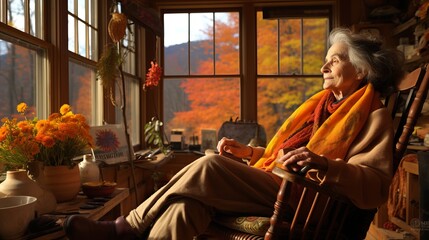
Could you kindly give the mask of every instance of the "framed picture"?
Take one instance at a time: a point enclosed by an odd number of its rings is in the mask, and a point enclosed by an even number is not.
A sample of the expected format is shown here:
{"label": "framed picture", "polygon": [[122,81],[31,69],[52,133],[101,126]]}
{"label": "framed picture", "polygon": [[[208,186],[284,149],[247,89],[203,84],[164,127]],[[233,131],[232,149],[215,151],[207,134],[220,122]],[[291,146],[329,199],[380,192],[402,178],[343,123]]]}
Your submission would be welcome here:
{"label": "framed picture", "polygon": [[[94,140],[94,148],[93,148],[96,160],[104,162],[107,164],[112,164],[124,162],[128,162],[128,148],[123,124],[109,124],[111,125],[95,126],[91,127],[90,132]],[[132,151],[131,155],[132,157],[134,153]]]}
{"label": "framed picture", "polygon": [[216,149],[217,145],[217,133],[215,129],[202,129],[201,134],[202,143],[201,146],[201,152],[203,152],[208,149]]}

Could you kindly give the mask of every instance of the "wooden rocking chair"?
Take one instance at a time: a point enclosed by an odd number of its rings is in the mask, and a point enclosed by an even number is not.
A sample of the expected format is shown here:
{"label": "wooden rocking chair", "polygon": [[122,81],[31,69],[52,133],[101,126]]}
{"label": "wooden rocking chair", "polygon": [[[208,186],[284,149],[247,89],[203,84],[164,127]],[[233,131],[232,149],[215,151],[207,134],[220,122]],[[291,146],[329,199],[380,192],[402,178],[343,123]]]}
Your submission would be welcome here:
{"label": "wooden rocking chair", "polygon": [[[272,217],[247,216],[233,217],[220,216],[210,226],[206,234],[198,237],[198,239],[234,239],[239,240],[246,239],[250,240],[263,239],[269,240],[274,239],[364,239],[377,209],[367,210],[360,209],[355,206],[344,196],[305,177],[276,168],[273,172],[283,178],[274,207],[274,213]],[[400,118],[395,131],[393,168],[395,172],[398,165],[405,152],[411,135],[427,96],[429,85],[429,68],[425,66],[417,69],[406,75],[397,85],[397,91],[385,100],[385,104],[392,113],[392,118],[397,119],[400,113]],[[292,187],[292,184],[300,184],[303,188],[300,202],[293,216],[288,216],[286,209]],[[309,200],[312,204],[307,204]]]}

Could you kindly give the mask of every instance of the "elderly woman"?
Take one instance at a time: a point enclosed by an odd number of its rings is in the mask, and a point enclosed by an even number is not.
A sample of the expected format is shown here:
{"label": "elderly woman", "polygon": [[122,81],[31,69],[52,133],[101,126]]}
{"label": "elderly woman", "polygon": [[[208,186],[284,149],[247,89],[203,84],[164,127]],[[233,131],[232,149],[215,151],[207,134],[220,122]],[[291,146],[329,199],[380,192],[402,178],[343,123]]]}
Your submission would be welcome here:
{"label": "elderly woman", "polygon": [[[219,213],[249,214],[271,216],[281,179],[270,172],[277,165],[293,171],[311,168],[307,176],[320,182],[320,184],[332,186],[349,197],[357,207],[364,209],[376,208],[386,201],[392,173],[391,169],[393,129],[390,116],[380,100],[380,96],[393,89],[393,84],[403,76],[401,55],[394,51],[382,49],[380,42],[354,34],[345,29],[334,29],[330,35],[330,47],[327,53],[325,63],[321,68],[324,80],[323,89],[301,105],[285,122],[266,148],[246,146],[232,139],[222,139],[218,144],[219,155],[207,155],[188,165],[173,177],[168,183],[126,216],[111,222],[95,222],[79,216],[72,216],[65,221],[64,225],[67,236],[71,239],[128,239],[145,237],[149,239],[190,239],[204,232],[215,215]],[[249,159],[249,166],[226,157],[228,154]]]}

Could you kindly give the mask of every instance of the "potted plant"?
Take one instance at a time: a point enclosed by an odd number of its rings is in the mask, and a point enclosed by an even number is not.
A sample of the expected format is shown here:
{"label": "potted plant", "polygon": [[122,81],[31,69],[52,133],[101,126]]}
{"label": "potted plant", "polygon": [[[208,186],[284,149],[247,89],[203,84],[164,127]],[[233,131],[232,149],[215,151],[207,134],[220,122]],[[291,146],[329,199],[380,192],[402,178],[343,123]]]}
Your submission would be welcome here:
{"label": "potted plant", "polygon": [[39,151],[39,146],[35,139],[35,125],[38,119],[27,119],[26,114],[28,108],[25,103],[22,103],[17,106],[17,111],[21,116],[21,120],[18,120],[18,116],[11,119],[5,117],[1,120],[3,124],[0,128],[0,162],[2,162],[7,170],[26,169],[29,163],[34,162],[34,157]]}
{"label": "potted plant", "polygon": [[[19,122],[16,117],[11,119],[6,118],[2,120],[3,124],[0,130],[0,161],[4,162],[10,168],[27,168],[30,163],[35,162],[39,162],[43,167],[43,174],[39,175],[38,180],[41,185],[52,191],[58,202],[68,201],[74,198],[80,190],[80,182],[79,169],[73,161],[74,158],[82,154],[84,150],[92,146],[92,138],[89,132],[89,127],[84,116],[80,114],[74,114],[68,104],[64,104],[60,109],[59,113],[53,113],[46,119],[39,119],[35,117],[31,119],[27,119],[28,111],[28,106],[24,103],[20,103],[17,107],[17,111],[25,118]],[[70,189],[64,187],[69,185]]]}

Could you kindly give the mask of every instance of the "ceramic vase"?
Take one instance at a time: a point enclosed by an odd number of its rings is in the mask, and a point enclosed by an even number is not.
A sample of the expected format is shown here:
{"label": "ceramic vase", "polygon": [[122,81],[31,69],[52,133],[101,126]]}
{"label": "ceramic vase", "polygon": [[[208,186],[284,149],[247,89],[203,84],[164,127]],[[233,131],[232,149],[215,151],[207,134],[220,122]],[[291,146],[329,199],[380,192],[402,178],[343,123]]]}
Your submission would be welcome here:
{"label": "ceramic vase", "polygon": [[41,182],[43,187],[52,192],[56,199],[58,203],[69,201],[75,199],[79,192],[81,186],[79,168],[77,165],[71,166],[43,166],[43,175],[39,178]]}
{"label": "ceramic vase", "polygon": [[55,210],[57,204],[56,199],[53,194],[49,191],[44,189],[36,182],[29,178],[26,170],[17,170],[15,171],[6,171],[6,178],[0,185],[0,196],[22,196],[20,195],[28,196],[32,196],[38,199],[37,200],[35,207],[37,214],[44,214]]}
{"label": "ceramic vase", "polygon": [[87,154],[83,156],[83,160],[79,163],[79,167],[81,183],[92,182],[96,182],[100,181],[100,170],[97,164],[94,160],[92,154]]}

